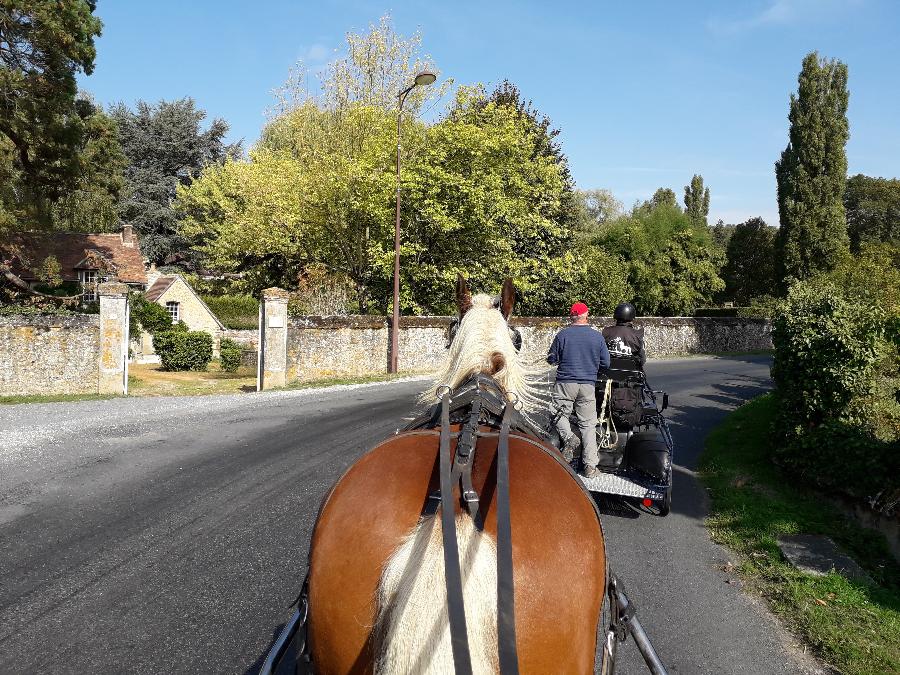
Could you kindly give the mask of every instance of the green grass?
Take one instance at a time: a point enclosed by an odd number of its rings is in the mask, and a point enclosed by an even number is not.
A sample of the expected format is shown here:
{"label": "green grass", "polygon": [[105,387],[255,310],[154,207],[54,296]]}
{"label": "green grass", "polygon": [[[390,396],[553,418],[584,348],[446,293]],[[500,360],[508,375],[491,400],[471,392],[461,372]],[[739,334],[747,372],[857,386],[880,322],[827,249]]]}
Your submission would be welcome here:
{"label": "green grass", "polygon": [[[748,589],[765,597],[774,611],[830,665],[848,675],[900,673],[900,565],[891,557],[883,536],[849,521],[839,510],[816,493],[791,486],[790,480],[772,463],[769,450],[769,432],[776,413],[773,395],[765,395],[741,407],[709,436],[700,466],[702,478],[711,491],[712,505],[707,524],[713,539],[739,554],[738,570]],[[827,535],[855,559],[876,580],[874,585],[850,581],[835,573],[821,578],[799,572],[783,559],[775,541],[779,536],[801,533]]]}
{"label": "green grass", "polygon": [[414,373],[398,373],[396,374],[381,374],[368,376],[323,378],[314,380],[294,382],[278,389],[280,390],[294,390],[342,385],[359,384],[363,384],[396,380],[417,375]]}
{"label": "green grass", "polygon": [[59,394],[57,395],[36,395],[4,396],[0,397],[0,405],[6,405],[36,403],[61,402],[86,401],[111,399],[117,397],[113,395],[87,394]]}

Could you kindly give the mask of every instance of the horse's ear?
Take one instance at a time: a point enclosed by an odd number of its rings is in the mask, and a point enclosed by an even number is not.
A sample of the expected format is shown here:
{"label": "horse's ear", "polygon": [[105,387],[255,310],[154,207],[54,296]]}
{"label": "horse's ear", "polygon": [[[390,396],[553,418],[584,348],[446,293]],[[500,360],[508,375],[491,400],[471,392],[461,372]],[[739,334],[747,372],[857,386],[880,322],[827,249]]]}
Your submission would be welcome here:
{"label": "horse's ear", "polygon": [[460,272],[459,274],[458,272],[456,290],[456,299],[460,319],[472,306],[472,298],[465,279]]}
{"label": "horse's ear", "polygon": [[501,295],[501,311],[505,319],[509,319],[512,314],[514,308],[516,296],[516,289],[511,279],[507,278],[503,284]]}

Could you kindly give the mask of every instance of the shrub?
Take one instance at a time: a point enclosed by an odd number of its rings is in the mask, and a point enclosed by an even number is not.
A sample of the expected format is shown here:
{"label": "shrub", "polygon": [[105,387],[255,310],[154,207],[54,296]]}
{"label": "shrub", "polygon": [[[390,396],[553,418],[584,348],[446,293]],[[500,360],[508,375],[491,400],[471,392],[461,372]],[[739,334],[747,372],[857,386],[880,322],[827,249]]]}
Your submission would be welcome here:
{"label": "shrub", "polygon": [[236,372],[241,364],[242,349],[238,343],[228,338],[223,338],[220,344],[220,357],[222,370],[229,372]]}
{"label": "shrub", "polygon": [[170,371],[205,371],[212,357],[213,345],[212,337],[208,333],[200,331],[186,331],[176,327],[171,330],[156,333],[153,338],[154,349],[160,357],[163,369]]}
{"label": "shrub", "polygon": [[254,329],[258,327],[258,313],[259,301],[250,295],[224,295],[218,296],[204,295],[203,300],[211,310],[228,329]]}
{"label": "shrub", "polygon": [[775,455],[779,462],[805,479],[865,499],[892,487],[900,467],[899,405],[894,396],[897,380],[893,377],[896,349],[885,337],[889,322],[879,308],[847,297],[844,291],[825,280],[795,283],[775,314],[773,325],[774,362],[772,373],[778,387],[779,415],[776,431]]}
{"label": "shrub", "polygon": [[142,295],[134,295],[132,299],[131,316],[139,323],[141,328],[152,335],[172,329],[172,317],[166,308],[148,300]]}

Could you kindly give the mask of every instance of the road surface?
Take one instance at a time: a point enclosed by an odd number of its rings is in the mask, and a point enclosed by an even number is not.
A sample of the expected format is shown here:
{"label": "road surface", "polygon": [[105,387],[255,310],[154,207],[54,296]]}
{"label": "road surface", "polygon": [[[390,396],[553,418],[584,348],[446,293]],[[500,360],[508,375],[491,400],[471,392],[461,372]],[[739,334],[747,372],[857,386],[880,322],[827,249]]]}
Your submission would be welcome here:
{"label": "road surface", "polygon": [[[259,667],[302,582],[311,527],[319,502],[330,485],[362,452],[400,426],[423,380],[323,391],[274,392],[259,395],[116,400],[0,407],[0,672],[123,673],[253,673]],[[729,555],[710,541],[703,525],[707,499],[693,472],[706,433],[735,406],[769,388],[769,365],[764,357],[691,359],[651,362],[647,372],[653,386],[670,391],[672,427],[677,447],[673,513],[664,519],[608,507],[602,518],[613,563],[670,673],[796,673],[805,671],[784,633],[759,604],[743,594],[722,569]],[[622,650],[625,673],[645,672],[630,641]]]}

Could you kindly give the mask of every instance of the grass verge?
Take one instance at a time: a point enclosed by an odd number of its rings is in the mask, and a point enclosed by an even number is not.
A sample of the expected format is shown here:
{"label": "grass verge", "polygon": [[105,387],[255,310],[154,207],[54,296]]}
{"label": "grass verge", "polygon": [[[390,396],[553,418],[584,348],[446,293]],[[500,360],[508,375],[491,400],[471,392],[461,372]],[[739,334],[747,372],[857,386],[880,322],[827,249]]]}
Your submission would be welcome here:
{"label": "grass verge", "polygon": [[397,373],[395,374],[381,374],[368,376],[354,377],[340,377],[326,378],[292,383],[279,390],[293,390],[315,388],[340,385],[362,384],[391,381],[411,377],[417,375],[414,373]]}
{"label": "grass verge", "polygon": [[117,397],[113,395],[87,394],[58,394],[56,395],[36,395],[4,396],[0,397],[0,405],[24,404],[29,403],[66,402],[81,401],[105,400]]}
{"label": "grass verge", "polygon": [[[793,486],[770,459],[769,432],[775,416],[775,398],[769,393],[741,407],[709,436],[700,464],[701,474],[711,493],[711,514],[706,523],[714,540],[739,554],[738,571],[750,591],[760,593],[788,626],[809,643],[824,661],[846,675],[900,673],[900,567],[890,554],[883,536],[854,523],[817,493]],[[819,578],[799,572],[783,559],[776,542],[778,536],[803,533],[827,535],[856,560],[876,582],[872,584],[850,581],[835,573]]]}
{"label": "grass verge", "polygon": [[129,394],[136,396],[180,396],[214,394],[229,394],[244,393],[256,391],[256,368],[243,366],[235,373],[229,373],[221,370],[218,360],[211,362],[207,371],[165,371],[157,364],[130,364],[129,369]]}

